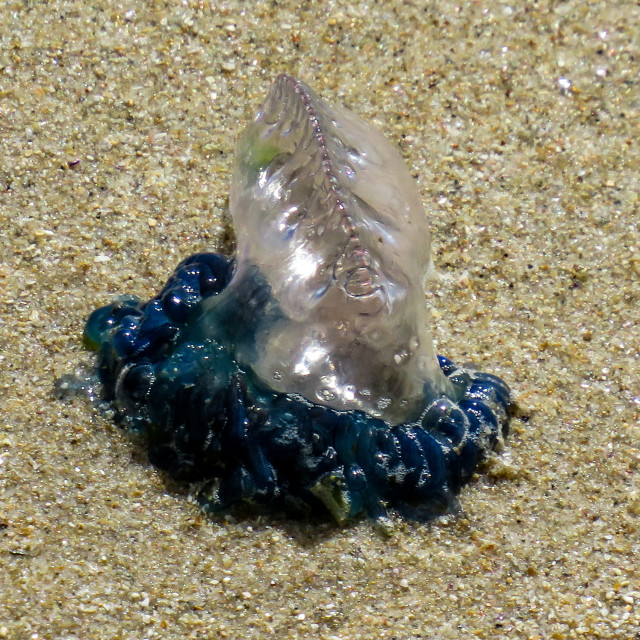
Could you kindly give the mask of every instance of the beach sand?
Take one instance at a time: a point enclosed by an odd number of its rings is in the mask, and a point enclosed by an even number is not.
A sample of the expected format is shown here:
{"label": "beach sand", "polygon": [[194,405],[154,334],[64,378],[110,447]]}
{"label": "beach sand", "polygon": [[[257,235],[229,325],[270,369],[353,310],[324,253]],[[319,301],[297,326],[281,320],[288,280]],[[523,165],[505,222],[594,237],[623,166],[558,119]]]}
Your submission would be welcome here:
{"label": "beach sand", "polygon": [[[3,398],[0,440],[0,637],[14,640],[198,638],[444,639],[505,638],[556,640],[575,638],[640,639],[640,196],[640,7],[635,2],[326,2],[65,2],[7,2],[0,8],[0,383]],[[233,250],[233,234],[226,211],[234,142],[280,71],[302,78],[331,103],[344,104],[378,126],[400,149],[417,181],[429,216],[439,277],[429,295],[438,352],[502,376],[513,388],[521,408],[504,451],[460,494],[461,512],[426,525],[399,520],[387,539],[364,520],[345,526],[256,518],[209,520],[200,514],[187,486],[173,483],[148,464],[143,450],[81,395],[56,399],[55,379],[89,368],[93,360],[80,341],[87,314],[122,292],[148,298],[158,290],[181,259],[198,250]]]}

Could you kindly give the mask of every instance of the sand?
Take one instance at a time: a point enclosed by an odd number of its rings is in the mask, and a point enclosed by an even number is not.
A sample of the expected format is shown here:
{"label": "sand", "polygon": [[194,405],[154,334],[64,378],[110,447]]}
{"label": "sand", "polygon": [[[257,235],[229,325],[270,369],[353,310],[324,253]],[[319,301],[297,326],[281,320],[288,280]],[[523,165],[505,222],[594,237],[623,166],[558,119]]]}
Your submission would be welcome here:
{"label": "sand", "polygon": [[[639,124],[640,8],[635,2],[325,2],[121,2],[62,0],[48,2],[4,2],[0,11],[0,370],[2,417],[0,436],[0,639],[277,638],[517,639],[640,638],[640,304]],[[234,142],[243,125],[255,112],[275,75],[283,70],[302,78],[331,102],[343,103],[374,123],[400,148],[419,185],[429,216],[439,277],[429,297],[438,352],[502,376],[512,385],[521,408],[505,450],[461,493],[461,513],[425,526],[397,519],[392,537],[384,538],[365,520],[344,527],[261,518],[208,520],[198,513],[187,486],[171,483],[148,463],[143,451],[82,396],[56,399],[54,380],[92,365],[80,339],[87,314],[121,292],[151,297],[182,258],[198,250],[232,250],[234,236],[225,213]]]}

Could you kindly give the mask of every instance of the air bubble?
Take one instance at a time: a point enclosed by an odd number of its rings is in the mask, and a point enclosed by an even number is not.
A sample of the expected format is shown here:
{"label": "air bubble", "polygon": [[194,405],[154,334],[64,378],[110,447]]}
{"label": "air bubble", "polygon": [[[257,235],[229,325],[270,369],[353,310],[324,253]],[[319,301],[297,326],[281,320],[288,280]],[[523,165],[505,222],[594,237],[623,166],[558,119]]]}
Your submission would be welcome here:
{"label": "air bubble", "polygon": [[336,399],[336,394],[330,388],[323,387],[317,391],[316,395],[320,401],[325,403],[330,402]]}

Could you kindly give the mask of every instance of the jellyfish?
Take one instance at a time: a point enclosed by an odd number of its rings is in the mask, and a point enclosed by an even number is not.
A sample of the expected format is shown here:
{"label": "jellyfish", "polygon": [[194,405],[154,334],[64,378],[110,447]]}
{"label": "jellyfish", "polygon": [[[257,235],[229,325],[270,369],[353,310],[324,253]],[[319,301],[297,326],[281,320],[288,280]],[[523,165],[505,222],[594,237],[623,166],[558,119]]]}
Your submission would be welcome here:
{"label": "jellyfish", "polygon": [[457,508],[457,495],[477,467],[505,437],[513,404],[508,386],[496,376],[456,364],[434,352],[424,287],[433,269],[428,221],[416,186],[396,149],[375,129],[349,110],[328,104],[301,80],[281,74],[237,144],[229,204],[238,244],[233,256],[201,252],[183,259],[160,292],[147,302],[125,295],[92,313],[85,327],[85,344],[97,353],[97,369],[103,401],[113,407],[117,421],[143,437],[151,462],[178,480],[199,483],[198,499],[206,512],[246,509],[261,512],[284,512],[301,516],[329,514],[342,524],[363,514],[380,523],[389,517],[390,511],[421,522]]}

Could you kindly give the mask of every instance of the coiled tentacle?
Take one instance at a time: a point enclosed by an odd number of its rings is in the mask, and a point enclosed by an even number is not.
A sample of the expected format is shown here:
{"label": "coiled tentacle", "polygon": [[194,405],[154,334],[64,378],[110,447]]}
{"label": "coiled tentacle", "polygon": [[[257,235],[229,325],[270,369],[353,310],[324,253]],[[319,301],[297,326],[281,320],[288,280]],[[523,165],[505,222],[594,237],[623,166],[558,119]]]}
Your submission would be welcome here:
{"label": "coiled tentacle", "polygon": [[[439,357],[440,368],[457,392],[455,398],[425,394],[425,406],[418,420],[394,426],[360,411],[340,411],[312,403],[298,395],[272,392],[236,363],[233,340],[201,339],[190,328],[204,300],[220,294],[233,276],[234,262],[218,254],[200,253],[183,260],[158,296],[145,304],[133,297],[122,297],[91,314],[85,332],[85,343],[98,352],[98,368],[105,400],[113,404],[123,425],[144,435],[148,443],[150,461],[178,480],[208,481],[199,496],[204,508],[214,512],[240,504],[310,513],[329,512],[341,523],[364,513],[375,519],[385,517],[389,508],[415,519],[425,520],[455,507],[457,492],[470,479],[479,461],[485,458],[507,432],[511,398],[508,387],[498,377],[458,367],[445,357]],[[265,296],[269,293],[258,280],[247,286]],[[234,336],[230,328],[219,335]]]}

